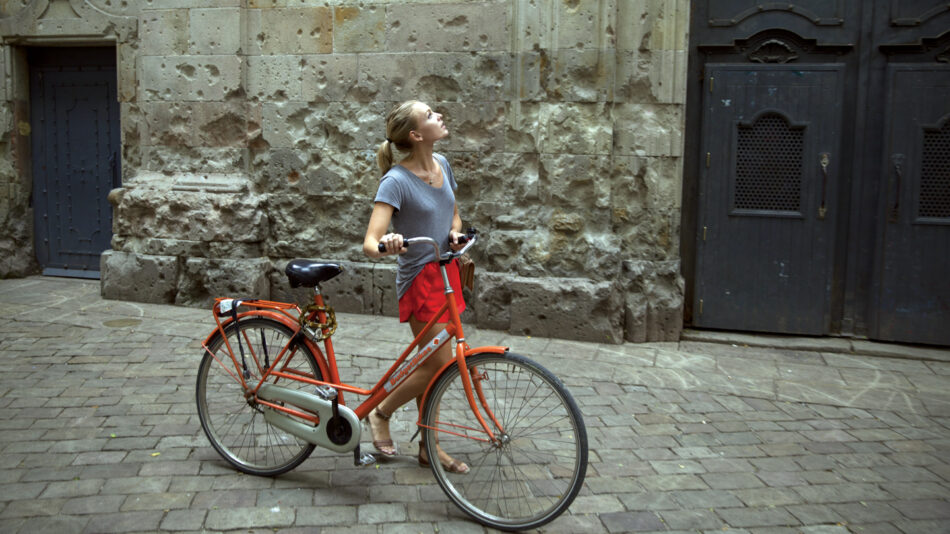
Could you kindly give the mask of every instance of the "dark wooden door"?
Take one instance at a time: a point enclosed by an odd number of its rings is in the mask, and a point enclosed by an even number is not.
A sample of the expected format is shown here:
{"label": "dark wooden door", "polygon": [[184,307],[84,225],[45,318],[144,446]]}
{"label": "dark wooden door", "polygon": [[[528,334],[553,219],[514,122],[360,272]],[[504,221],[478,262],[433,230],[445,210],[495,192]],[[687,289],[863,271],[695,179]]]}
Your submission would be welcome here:
{"label": "dark wooden door", "polygon": [[111,245],[112,210],[106,196],[119,183],[119,113],[117,100],[115,54],[114,48],[57,48],[31,50],[28,56],[31,69],[31,105],[34,225],[36,256],[45,274],[99,278],[99,255]]}
{"label": "dark wooden door", "polygon": [[[686,323],[699,327],[805,334],[838,334],[884,340],[950,345],[950,133],[950,10],[944,0],[859,0],[766,2],[757,0],[699,0],[691,2],[690,83],[688,91],[683,212],[683,270],[687,283]],[[771,136],[783,143],[742,142]],[[743,207],[753,189],[761,197]]]}
{"label": "dark wooden door", "polygon": [[905,63],[890,65],[887,72],[888,86],[887,108],[888,126],[885,131],[887,148],[880,165],[889,175],[884,208],[885,220],[880,279],[876,337],[887,340],[942,344],[950,344],[950,66]]}
{"label": "dark wooden door", "polygon": [[696,310],[694,321],[696,326],[805,334],[828,333],[832,253],[837,190],[843,65],[747,65],[707,64],[703,125],[705,164],[700,195],[701,233],[698,243]]}

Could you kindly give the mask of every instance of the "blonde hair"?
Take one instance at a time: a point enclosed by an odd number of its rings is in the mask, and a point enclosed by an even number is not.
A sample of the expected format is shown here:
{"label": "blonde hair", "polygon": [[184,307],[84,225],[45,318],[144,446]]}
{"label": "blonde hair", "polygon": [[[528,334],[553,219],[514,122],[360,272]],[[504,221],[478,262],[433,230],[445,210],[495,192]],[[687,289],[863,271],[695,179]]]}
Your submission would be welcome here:
{"label": "blonde hair", "polygon": [[377,151],[376,157],[381,176],[385,174],[394,164],[393,146],[402,151],[408,152],[412,150],[412,145],[409,139],[409,133],[417,127],[416,118],[412,115],[413,106],[419,102],[415,100],[408,100],[394,107],[387,116],[386,123],[386,138],[380,145]]}

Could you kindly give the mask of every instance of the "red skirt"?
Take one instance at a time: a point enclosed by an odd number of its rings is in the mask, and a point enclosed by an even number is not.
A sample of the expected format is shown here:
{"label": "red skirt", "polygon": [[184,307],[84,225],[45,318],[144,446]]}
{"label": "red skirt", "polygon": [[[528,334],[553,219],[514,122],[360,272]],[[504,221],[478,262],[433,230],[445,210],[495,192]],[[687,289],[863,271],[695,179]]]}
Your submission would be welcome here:
{"label": "red skirt", "polygon": [[[433,318],[445,301],[444,285],[438,263],[430,262],[425,265],[423,269],[414,279],[409,289],[399,300],[399,312],[400,322],[408,322],[413,315],[418,321],[427,322]],[[450,284],[454,292],[459,314],[465,310],[466,306],[462,292],[459,269],[458,260],[454,260],[446,266]],[[447,310],[439,319],[438,323],[447,323],[449,319],[449,314]]]}

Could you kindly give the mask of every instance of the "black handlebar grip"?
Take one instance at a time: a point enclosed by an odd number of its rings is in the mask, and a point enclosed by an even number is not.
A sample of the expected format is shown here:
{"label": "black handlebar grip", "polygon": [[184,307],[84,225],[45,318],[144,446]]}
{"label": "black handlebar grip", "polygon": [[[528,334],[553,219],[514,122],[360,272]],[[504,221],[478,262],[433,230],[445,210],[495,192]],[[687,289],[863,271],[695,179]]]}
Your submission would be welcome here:
{"label": "black handlebar grip", "polygon": [[378,250],[380,253],[384,253],[386,252],[386,248],[384,244],[382,243],[378,243]]}

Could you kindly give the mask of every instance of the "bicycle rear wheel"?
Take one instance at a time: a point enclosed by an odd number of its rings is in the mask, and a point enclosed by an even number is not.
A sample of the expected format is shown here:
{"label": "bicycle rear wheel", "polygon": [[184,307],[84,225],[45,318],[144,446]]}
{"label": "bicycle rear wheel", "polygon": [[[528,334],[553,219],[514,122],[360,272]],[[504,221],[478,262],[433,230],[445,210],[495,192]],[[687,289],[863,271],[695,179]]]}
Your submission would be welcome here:
{"label": "bicycle rear wheel", "polygon": [[[246,399],[244,390],[236,377],[240,371],[235,369],[222,336],[218,334],[207,347],[217,358],[206,352],[200,364],[197,382],[197,409],[202,426],[214,449],[234,467],[245,473],[264,476],[275,476],[293,469],[309,457],[315,446],[267,423],[262,409],[252,398]],[[245,380],[249,386],[256,386],[262,375],[266,360],[272,363],[293,336],[293,331],[278,321],[266,318],[242,318],[236,326],[233,322],[224,329],[228,341],[240,364],[238,338],[240,334],[250,378]],[[279,368],[304,374],[317,380],[323,380],[314,356],[303,343],[294,342],[286,351]],[[301,382],[275,378],[270,381],[291,389],[303,389],[312,394],[314,387]]]}
{"label": "bicycle rear wheel", "polygon": [[563,384],[545,368],[523,356],[507,353],[474,355],[465,359],[467,368],[481,394],[476,394],[476,402],[483,403],[501,427],[497,427],[485,409],[480,410],[501,440],[497,443],[484,442],[485,434],[473,413],[465,394],[458,366],[448,367],[438,379],[429,393],[423,411],[423,438],[427,451],[436,451],[437,445],[457,460],[465,462],[471,469],[467,474],[453,473],[439,463],[434,452],[429,452],[430,465],[437,480],[450,499],[466,513],[484,525],[503,530],[518,530],[534,528],[550,522],[566,510],[580,490],[586,473],[588,448],[585,425],[575,402]]}

